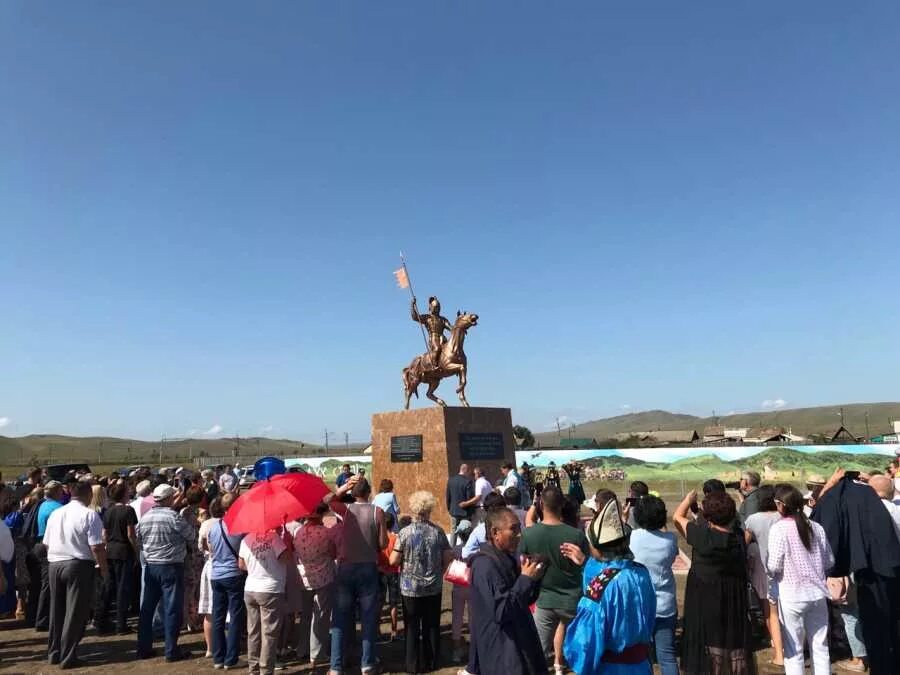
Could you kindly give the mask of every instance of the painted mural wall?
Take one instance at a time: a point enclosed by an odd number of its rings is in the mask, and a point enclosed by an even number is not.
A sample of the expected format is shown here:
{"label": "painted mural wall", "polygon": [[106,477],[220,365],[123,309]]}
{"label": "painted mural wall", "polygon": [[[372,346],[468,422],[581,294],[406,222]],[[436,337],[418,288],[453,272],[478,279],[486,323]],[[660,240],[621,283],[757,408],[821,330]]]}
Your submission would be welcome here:
{"label": "painted mural wall", "polygon": [[[584,480],[664,480],[668,479],[701,480],[714,477],[724,480],[736,480],[744,469],[757,470],[767,481],[780,480],[799,482],[812,475],[827,477],[838,467],[860,471],[884,470],[888,463],[900,453],[900,444],[874,444],[870,445],[805,445],[772,447],[756,446],[722,446],[673,448],[668,447],[617,449],[602,448],[571,450],[529,450],[516,452],[517,466],[526,462],[543,471],[552,460],[558,468],[569,461],[578,461],[585,466]],[[349,463],[354,472],[364,469],[371,478],[371,457],[366,455],[348,455],[339,457],[309,457],[286,459],[287,466],[298,466],[332,484],[344,463]]]}

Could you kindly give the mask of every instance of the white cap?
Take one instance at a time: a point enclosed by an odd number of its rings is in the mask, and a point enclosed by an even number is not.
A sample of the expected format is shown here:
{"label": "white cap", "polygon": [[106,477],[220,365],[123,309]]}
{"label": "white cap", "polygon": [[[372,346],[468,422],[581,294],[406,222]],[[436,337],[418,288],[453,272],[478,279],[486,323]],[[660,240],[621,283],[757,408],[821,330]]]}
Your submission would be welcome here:
{"label": "white cap", "polygon": [[175,489],[170,485],[164,483],[157,486],[153,491],[153,497],[155,501],[163,501],[171,497],[175,494]]}

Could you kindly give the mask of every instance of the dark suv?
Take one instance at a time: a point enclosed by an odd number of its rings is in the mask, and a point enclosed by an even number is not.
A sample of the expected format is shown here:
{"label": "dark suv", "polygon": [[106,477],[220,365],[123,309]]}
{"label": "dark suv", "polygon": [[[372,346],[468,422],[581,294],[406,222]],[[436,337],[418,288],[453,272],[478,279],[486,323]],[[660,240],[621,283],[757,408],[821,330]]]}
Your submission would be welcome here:
{"label": "dark suv", "polygon": [[56,464],[43,467],[49,479],[61,481],[66,477],[69,472],[77,471],[90,472],[90,467],[84,463],[73,463],[71,464]]}

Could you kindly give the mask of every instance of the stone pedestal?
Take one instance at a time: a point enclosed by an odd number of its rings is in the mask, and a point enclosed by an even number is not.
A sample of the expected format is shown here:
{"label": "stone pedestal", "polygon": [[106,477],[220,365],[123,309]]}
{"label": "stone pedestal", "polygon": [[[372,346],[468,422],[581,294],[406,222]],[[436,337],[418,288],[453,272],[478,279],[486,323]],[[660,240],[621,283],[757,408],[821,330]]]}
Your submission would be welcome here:
{"label": "stone pedestal", "polygon": [[379,413],[372,416],[372,479],[373,493],[377,493],[379,481],[385,478],[392,480],[402,514],[408,514],[408,496],[418,490],[427,490],[435,496],[437,504],[432,516],[433,521],[448,531],[449,519],[445,496],[448,477],[458,473],[461,463],[481,467],[493,485],[500,477],[500,466],[507,461],[515,463],[515,449],[510,408],[458,407],[436,407]]}

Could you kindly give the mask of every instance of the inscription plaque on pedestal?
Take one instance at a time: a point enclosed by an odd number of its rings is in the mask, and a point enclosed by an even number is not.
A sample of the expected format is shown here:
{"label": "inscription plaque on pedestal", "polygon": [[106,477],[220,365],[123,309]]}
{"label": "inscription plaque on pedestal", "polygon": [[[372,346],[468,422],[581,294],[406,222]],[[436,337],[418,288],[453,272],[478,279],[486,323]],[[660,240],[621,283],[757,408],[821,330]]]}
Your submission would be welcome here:
{"label": "inscription plaque on pedestal", "polygon": [[459,435],[459,448],[460,458],[467,461],[484,460],[501,460],[505,458],[504,438],[502,433],[461,433]]}
{"label": "inscription plaque on pedestal", "polygon": [[421,462],[423,459],[423,444],[422,435],[406,435],[402,436],[392,436],[390,442],[391,462]]}

